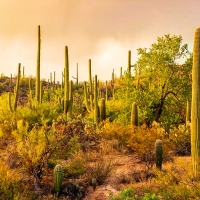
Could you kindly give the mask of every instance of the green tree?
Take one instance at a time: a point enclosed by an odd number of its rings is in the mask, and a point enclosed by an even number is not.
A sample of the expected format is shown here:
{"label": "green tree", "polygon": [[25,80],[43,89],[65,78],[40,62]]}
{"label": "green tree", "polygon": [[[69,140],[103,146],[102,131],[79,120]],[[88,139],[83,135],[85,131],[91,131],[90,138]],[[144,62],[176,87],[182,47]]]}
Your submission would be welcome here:
{"label": "green tree", "polygon": [[[126,76],[124,82],[116,95],[117,99],[123,98],[124,105],[126,111],[124,113],[130,110],[131,104],[133,101],[137,102],[139,109],[139,115],[140,121],[152,122],[153,120],[158,121],[163,121],[168,120],[169,123],[180,121],[183,114],[183,108],[185,108],[186,100],[190,99],[191,93],[191,80],[192,58],[191,53],[189,52],[186,44],[182,44],[182,36],[175,36],[165,35],[162,37],[158,37],[156,43],[152,44],[150,48],[141,48],[137,49],[139,58],[133,67],[134,71],[134,77]],[[181,60],[185,64],[180,64]]]}

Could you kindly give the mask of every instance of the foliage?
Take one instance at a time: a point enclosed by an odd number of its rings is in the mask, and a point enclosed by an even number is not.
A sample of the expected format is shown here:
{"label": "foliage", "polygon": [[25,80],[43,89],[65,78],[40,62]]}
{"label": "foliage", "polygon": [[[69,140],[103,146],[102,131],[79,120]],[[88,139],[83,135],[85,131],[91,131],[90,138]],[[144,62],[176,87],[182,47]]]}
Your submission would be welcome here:
{"label": "foliage", "polygon": [[175,154],[181,156],[186,156],[191,155],[191,139],[190,129],[189,125],[183,125],[181,124],[177,127],[173,127],[175,128],[170,129],[169,136],[170,141],[175,145]]}
{"label": "foliage", "polygon": [[83,153],[80,151],[81,152],[77,152],[70,156],[72,157],[68,158],[66,165],[64,167],[64,176],[67,178],[73,178],[78,177],[86,172],[86,168],[85,167],[86,163],[86,159]]}
{"label": "foliage", "polygon": [[[142,123],[152,123],[154,120],[164,122],[168,124],[177,123],[184,121],[183,114],[183,110],[186,100],[190,99],[191,93],[191,80],[192,58],[187,49],[187,45],[182,43],[182,36],[175,36],[165,35],[162,37],[158,37],[157,43],[152,44],[150,48],[138,48],[138,54],[139,58],[135,65],[133,65],[134,75],[132,78],[128,73],[124,75],[122,84],[120,86],[115,95],[115,99],[123,101],[123,107],[121,108],[121,112],[117,119],[124,124],[128,124],[130,122],[125,120],[127,116],[130,116],[130,111],[131,105],[134,101],[138,104],[139,112],[139,121]],[[183,59],[187,59],[184,64],[180,64],[179,59]]]}
{"label": "foliage", "polygon": [[162,139],[164,148],[164,158],[165,160],[168,156],[168,152],[174,149],[174,148],[173,144],[171,144],[169,139],[166,137],[164,129],[158,124],[156,123],[150,127],[144,124],[144,125],[138,127],[126,126],[116,123],[111,123],[107,121],[106,120],[104,125],[102,125],[102,136],[108,139],[116,139],[123,145],[127,147],[133,151],[142,162],[143,160],[146,164],[147,169],[151,169],[153,166],[155,162],[155,149],[154,145],[156,140],[158,139]]}
{"label": "foliage", "polygon": [[1,159],[0,162],[1,163],[0,168],[0,194],[1,198],[6,199],[13,199],[16,194],[21,192],[22,190],[22,181],[21,183],[22,176],[21,172],[19,170],[11,169],[9,167],[6,162]]}
{"label": "foliage", "polygon": [[179,158],[176,162],[177,163],[172,163],[167,165],[166,171],[156,171],[156,178],[151,181],[153,181],[152,183],[157,185],[157,189],[164,200],[165,199],[172,199],[176,200],[183,199],[196,199],[200,198],[199,187],[200,189],[200,184],[199,180],[195,180],[193,175],[191,163],[186,160],[185,159],[181,161]]}
{"label": "foliage", "polygon": [[108,159],[106,159],[100,156],[93,164],[87,166],[87,172],[90,178],[91,177],[96,179],[98,184],[100,185],[103,184],[106,179],[110,174],[114,167],[114,163],[111,157]]}
{"label": "foliage", "polygon": [[157,194],[154,194],[146,193],[142,199],[143,200],[159,200],[159,198],[155,195]]}

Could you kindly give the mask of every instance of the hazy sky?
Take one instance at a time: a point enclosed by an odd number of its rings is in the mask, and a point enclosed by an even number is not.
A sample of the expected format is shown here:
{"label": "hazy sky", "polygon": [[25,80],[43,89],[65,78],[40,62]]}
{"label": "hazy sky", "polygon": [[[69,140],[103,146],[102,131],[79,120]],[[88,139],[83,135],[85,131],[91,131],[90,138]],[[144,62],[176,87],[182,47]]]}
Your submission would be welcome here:
{"label": "hazy sky", "polygon": [[159,38],[165,34],[178,35],[182,35],[183,39],[183,43],[187,43],[191,52],[193,47],[193,38],[195,29],[200,26],[200,0],[99,0],[0,0],[0,74],[3,73],[9,77],[11,73],[16,75],[18,63],[25,67],[25,76],[31,75],[35,76],[36,72],[37,44],[37,37],[38,25],[41,25],[41,78],[49,79],[50,72],[56,71],[56,80],[61,79],[61,75],[64,65],[64,47],[68,45],[69,53],[70,77],[76,76],[76,65],[79,64],[79,80],[88,80],[88,59],[92,59],[92,75],[97,74],[100,80],[110,80],[113,68],[117,76],[119,76],[120,68],[127,69],[127,62],[128,50],[132,50],[132,65],[137,59],[137,53],[136,49],[145,47],[147,48]]}

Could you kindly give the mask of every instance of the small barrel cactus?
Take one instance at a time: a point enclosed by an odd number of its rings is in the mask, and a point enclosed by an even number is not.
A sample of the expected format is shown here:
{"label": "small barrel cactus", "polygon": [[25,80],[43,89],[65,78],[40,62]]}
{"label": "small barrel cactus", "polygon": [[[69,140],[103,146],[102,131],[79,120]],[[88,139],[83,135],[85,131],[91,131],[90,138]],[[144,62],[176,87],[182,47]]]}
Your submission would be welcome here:
{"label": "small barrel cactus", "polygon": [[95,191],[97,185],[97,181],[96,178],[93,178],[92,181],[93,191]]}
{"label": "small barrel cactus", "polygon": [[160,170],[162,169],[162,165],[163,151],[163,145],[162,140],[158,139],[159,140],[156,140],[155,144],[156,158],[156,168]]}
{"label": "small barrel cactus", "polygon": [[63,178],[63,167],[59,164],[57,164],[54,169],[53,171],[54,181],[54,188],[56,193],[59,193],[61,191],[61,187]]}

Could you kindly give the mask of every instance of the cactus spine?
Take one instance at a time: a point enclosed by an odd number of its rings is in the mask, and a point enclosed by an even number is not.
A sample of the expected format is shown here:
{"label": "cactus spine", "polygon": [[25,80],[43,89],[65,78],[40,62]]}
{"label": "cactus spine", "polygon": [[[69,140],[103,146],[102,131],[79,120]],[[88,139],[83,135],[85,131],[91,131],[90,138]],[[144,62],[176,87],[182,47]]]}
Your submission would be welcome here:
{"label": "cactus spine", "polygon": [[106,119],[106,109],[105,100],[103,97],[100,102],[100,122],[101,122]]}
{"label": "cactus spine", "polygon": [[163,145],[162,140],[158,139],[159,140],[156,140],[155,144],[156,158],[156,168],[160,170],[162,169],[162,164],[163,150]]}
{"label": "cactus spine", "polygon": [[15,88],[14,97],[14,111],[16,111],[17,105],[18,95],[19,83],[21,71],[20,72],[21,68],[21,63],[19,63],[18,68],[18,72],[16,84]]}
{"label": "cactus spine", "polygon": [[36,77],[36,99],[38,103],[40,100],[40,52],[41,46],[40,31],[40,26],[38,26],[38,47],[37,58],[37,62]]}
{"label": "cactus spine", "polygon": [[200,115],[199,117],[200,111],[200,63],[200,27],[195,30],[194,38],[193,57],[192,79],[192,102],[191,107],[192,105],[191,112],[191,153],[193,169],[193,173],[195,178],[199,177],[198,169],[199,165],[200,147],[199,149],[200,143]]}
{"label": "cactus spine", "polygon": [[59,194],[61,190],[62,183],[63,177],[63,167],[59,164],[57,164],[54,169],[53,171],[54,181],[54,188],[56,193]]}
{"label": "cactus spine", "polygon": [[138,114],[137,105],[135,101],[132,105],[131,116],[131,125],[134,126],[138,126]]}
{"label": "cactus spine", "polygon": [[94,86],[94,123],[97,124],[98,124],[99,118],[99,112],[98,101],[98,97],[97,82],[97,75],[95,75]]}

